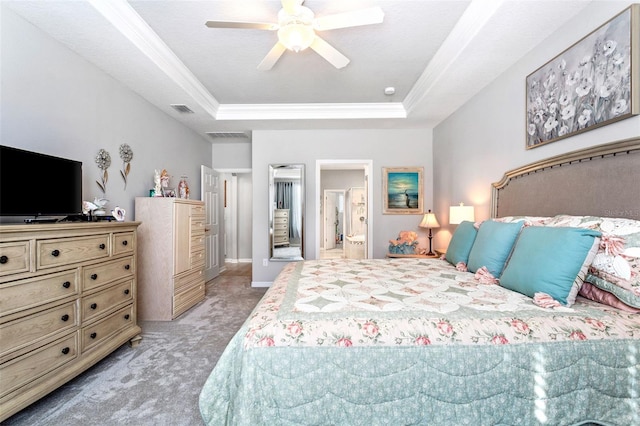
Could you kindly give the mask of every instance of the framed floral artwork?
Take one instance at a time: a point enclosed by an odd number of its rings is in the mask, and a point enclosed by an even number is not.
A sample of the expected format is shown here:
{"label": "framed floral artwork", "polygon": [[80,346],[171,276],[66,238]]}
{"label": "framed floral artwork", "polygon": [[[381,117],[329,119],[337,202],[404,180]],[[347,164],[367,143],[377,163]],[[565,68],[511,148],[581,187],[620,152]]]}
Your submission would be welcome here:
{"label": "framed floral artwork", "polygon": [[383,214],[423,214],[423,167],[402,167],[400,168],[383,168]]}
{"label": "framed floral artwork", "polygon": [[526,79],[526,148],[530,149],[639,114],[640,106],[640,4],[633,4],[531,74]]}

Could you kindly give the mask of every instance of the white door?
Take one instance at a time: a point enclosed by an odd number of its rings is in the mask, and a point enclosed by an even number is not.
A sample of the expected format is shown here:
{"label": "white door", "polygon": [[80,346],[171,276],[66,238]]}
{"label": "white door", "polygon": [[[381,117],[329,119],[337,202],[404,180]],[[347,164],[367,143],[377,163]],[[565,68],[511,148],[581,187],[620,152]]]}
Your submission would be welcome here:
{"label": "white door", "polygon": [[365,214],[365,218],[363,223],[364,227],[364,238],[365,236],[364,245],[364,257],[365,259],[369,258],[369,222],[369,215],[370,211],[369,206],[369,172],[368,167],[365,167],[364,182],[364,190]]}
{"label": "white door", "polygon": [[324,192],[324,246],[325,250],[335,249],[336,245],[335,237],[337,204],[336,201],[336,193],[326,190]]}
{"label": "white door", "polygon": [[219,275],[220,269],[221,248],[220,229],[221,216],[220,199],[220,181],[219,174],[209,167],[201,165],[201,199],[204,201],[206,214],[205,221],[205,281],[209,281]]}

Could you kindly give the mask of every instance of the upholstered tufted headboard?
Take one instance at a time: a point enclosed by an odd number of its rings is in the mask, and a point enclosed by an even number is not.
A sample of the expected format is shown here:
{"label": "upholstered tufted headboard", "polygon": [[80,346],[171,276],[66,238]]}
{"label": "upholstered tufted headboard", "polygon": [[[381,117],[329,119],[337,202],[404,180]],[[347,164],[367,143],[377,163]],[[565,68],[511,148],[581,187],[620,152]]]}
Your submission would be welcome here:
{"label": "upholstered tufted headboard", "polygon": [[531,216],[553,216],[559,214],[604,216],[609,217],[620,217],[640,220],[640,138],[634,138],[571,152],[527,165],[505,173],[501,181],[493,184],[492,193],[492,217],[524,215]]}

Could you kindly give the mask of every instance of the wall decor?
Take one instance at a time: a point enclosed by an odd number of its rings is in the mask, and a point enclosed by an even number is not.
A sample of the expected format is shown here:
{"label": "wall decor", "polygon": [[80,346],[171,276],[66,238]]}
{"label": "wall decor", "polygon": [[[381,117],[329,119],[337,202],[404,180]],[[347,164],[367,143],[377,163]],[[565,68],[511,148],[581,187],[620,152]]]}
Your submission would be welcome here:
{"label": "wall decor", "polygon": [[383,168],[383,214],[423,214],[423,167],[402,167],[400,168]]}
{"label": "wall decor", "polygon": [[121,144],[119,148],[119,155],[123,162],[123,168],[120,172],[121,176],[124,181],[124,188],[126,191],[127,179],[128,175],[130,171],[131,167],[130,163],[133,157],[133,152],[131,148],[128,144]]}
{"label": "wall decor", "polygon": [[640,4],[633,4],[531,74],[526,79],[526,148],[530,149],[639,114],[640,106]]}
{"label": "wall decor", "polygon": [[107,170],[111,164],[111,158],[109,153],[105,149],[100,149],[95,159],[95,161],[99,168],[102,172],[101,181],[95,181],[103,193],[106,193],[106,186],[108,179],[108,174]]}

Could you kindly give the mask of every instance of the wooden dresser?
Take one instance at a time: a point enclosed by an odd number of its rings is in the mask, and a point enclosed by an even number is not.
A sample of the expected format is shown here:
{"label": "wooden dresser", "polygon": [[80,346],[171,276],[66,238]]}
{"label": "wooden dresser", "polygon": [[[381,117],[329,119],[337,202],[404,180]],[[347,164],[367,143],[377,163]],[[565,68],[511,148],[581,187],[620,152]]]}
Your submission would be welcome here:
{"label": "wooden dresser", "polygon": [[136,230],[138,222],[110,222],[88,223],[75,223],[0,225],[0,422],[73,378],[128,341],[133,345],[139,343],[141,330],[136,321]]}
{"label": "wooden dresser", "polygon": [[173,198],[151,197],[139,198],[135,200],[135,219],[141,222],[138,233],[138,242],[141,255],[139,263],[139,298],[138,303],[140,320],[173,320],[197,303],[204,299],[205,293],[204,271],[205,259],[204,237],[205,209],[202,201]]}
{"label": "wooden dresser", "polygon": [[285,245],[289,245],[290,241],[289,240],[289,209],[275,209],[274,212],[274,247]]}

